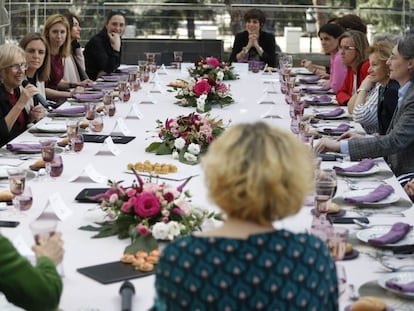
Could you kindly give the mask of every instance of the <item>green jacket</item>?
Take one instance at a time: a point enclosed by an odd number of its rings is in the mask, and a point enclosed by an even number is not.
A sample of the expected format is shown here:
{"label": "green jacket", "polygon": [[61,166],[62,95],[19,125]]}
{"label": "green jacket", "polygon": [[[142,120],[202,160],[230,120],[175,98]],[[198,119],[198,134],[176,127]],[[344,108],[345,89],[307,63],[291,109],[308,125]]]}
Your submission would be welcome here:
{"label": "green jacket", "polygon": [[27,259],[21,256],[10,242],[0,234],[0,292],[4,293],[9,302],[27,310],[34,311],[47,311],[54,310],[58,307],[63,285],[60,277],[56,270],[55,264],[48,257],[42,257],[38,258],[36,266],[34,268]]}

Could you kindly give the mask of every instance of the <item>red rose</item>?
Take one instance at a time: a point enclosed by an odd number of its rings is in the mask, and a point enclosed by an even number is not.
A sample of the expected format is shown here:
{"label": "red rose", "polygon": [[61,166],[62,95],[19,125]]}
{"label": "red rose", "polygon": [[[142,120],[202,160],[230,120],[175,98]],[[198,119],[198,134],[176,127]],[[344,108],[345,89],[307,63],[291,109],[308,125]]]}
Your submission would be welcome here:
{"label": "red rose", "polygon": [[194,91],[197,96],[199,96],[203,94],[207,94],[210,92],[211,88],[210,84],[205,80],[203,79],[196,83],[196,84],[194,87]]}
{"label": "red rose", "polygon": [[160,205],[159,201],[157,197],[150,193],[142,193],[137,199],[134,206],[134,210],[137,215],[141,217],[151,217],[157,215],[160,211]]}
{"label": "red rose", "polygon": [[163,196],[165,200],[169,203],[173,201],[174,199],[174,195],[170,192],[167,193],[166,192]]}
{"label": "red rose", "polygon": [[206,64],[211,66],[215,68],[219,66],[220,63],[218,59],[211,57],[210,57],[206,59]]}

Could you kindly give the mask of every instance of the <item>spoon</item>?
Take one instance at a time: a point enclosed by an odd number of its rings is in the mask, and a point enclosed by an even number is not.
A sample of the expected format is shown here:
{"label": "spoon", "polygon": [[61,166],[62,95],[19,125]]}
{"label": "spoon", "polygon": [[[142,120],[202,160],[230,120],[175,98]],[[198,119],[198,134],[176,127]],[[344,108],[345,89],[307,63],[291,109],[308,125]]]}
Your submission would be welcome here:
{"label": "spoon", "polygon": [[414,264],[412,263],[410,264],[396,265],[392,263],[385,260],[386,258],[386,256],[382,257],[380,257],[379,260],[382,266],[388,270],[389,270],[392,272],[397,272],[402,270],[406,270],[405,268],[410,268],[410,267],[412,268],[407,270],[411,271],[413,271],[414,269]]}
{"label": "spoon", "polygon": [[370,225],[360,221],[357,219],[353,219],[353,222],[357,225],[363,229],[367,229],[373,227],[373,225]]}
{"label": "spoon", "polygon": [[357,301],[360,298],[359,295],[355,289],[355,286],[353,284],[349,284],[350,291],[349,298],[350,299],[353,301]]}

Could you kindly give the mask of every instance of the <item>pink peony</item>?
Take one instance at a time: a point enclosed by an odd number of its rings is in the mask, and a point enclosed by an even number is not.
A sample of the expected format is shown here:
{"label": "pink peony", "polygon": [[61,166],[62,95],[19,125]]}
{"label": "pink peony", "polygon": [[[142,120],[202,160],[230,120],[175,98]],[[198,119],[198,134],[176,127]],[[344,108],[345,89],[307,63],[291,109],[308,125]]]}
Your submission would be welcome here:
{"label": "pink peony", "polygon": [[173,201],[174,200],[174,196],[173,193],[169,192],[167,194],[166,192],[163,196],[164,198],[168,203]]}
{"label": "pink peony", "polygon": [[129,188],[126,192],[127,197],[129,198],[133,197],[136,193],[136,189],[132,188]]}
{"label": "pink peony", "polygon": [[151,233],[151,232],[148,227],[145,226],[141,224],[138,224],[136,228],[136,229],[139,234],[144,235]]}
{"label": "pink peony", "polygon": [[207,94],[211,91],[211,87],[209,83],[205,80],[203,79],[198,82],[197,83],[194,88],[194,91],[197,96],[199,96],[203,94]]}
{"label": "pink peony", "polygon": [[213,66],[211,67],[217,68],[220,64],[219,60],[215,58],[211,57],[210,57],[208,58],[207,58],[205,63],[208,65]]}
{"label": "pink peony", "polygon": [[128,202],[124,202],[121,207],[121,211],[125,213],[129,213],[131,210],[132,205]]}
{"label": "pink peony", "polygon": [[151,217],[157,215],[160,211],[160,205],[159,201],[156,196],[150,193],[142,193],[137,199],[137,200],[134,206],[134,210],[137,215],[141,217]]}

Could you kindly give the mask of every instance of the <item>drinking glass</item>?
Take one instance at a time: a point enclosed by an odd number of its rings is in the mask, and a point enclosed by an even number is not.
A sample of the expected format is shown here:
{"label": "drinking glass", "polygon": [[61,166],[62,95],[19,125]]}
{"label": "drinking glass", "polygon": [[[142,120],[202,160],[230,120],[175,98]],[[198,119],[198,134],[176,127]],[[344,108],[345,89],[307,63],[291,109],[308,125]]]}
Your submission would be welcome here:
{"label": "drinking glass", "polygon": [[60,177],[63,171],[63,161],[61,156],[59,155],[55,155],[54,158],[50,164],[51,165],[51,169],[50,176],[53,177]]}
{"label": "drinking glass", "polygon": [[335,260],[341,260],[344,258],[346,251],[346,244],[348,236],[348,229],[341,227],[334,227],[333,229],[328,236],[327,243],[332,256]]}
{"label": "drinking glass", "polygon": [[90,121],[89,126],[90,130],[94,132],[100,132],[102,131],[104,126],[103,119],[101,115],[96,115],[94,119],[95,120]]}
{"label": "drinking glass", "polygon": [[338,283],[338,287],[339,295],[341,296],[346,291],[346,287],[347,279],[345,270],[344,266],[337,264],[336,265],[337,279]]}
{"label": "drinking glass", "polygon": [[82,134],[78,134],[74,141],[74,152],[79,152],[83,149],[84,145],[84,136]]}
{"label": "drinking glass", "polygon": [[32,207],[33,199],[31,188],[31,187],[26,185],[22,194],[17,197],[19,201],[19,206],[21,211],[25,211],[30,209]]}
{"label": "drinking glass", "polygon": [[73,150],[74,141],[76,137],[78,134],[79,124],[79,120],[75,119],[68,119],[66,122],[67,136],[68,140],[69,150]]}
{"label": "drinking glass", "polygon": [[16,211],[20,209],[20,203],[19,196],[23,194],[25,188],[27,171],[25,169],[19,168],[11,168],[7,170],[8,176],[9,186],[11,193],[14,195],[13,200],[13,205]]}
{"label": "drinking glass", "polygon": [[87,120],[94,120],[95,116],[96,108],[96,103],[92,102],[85,104],[85,116]]}
{"label": "drinking glass", "polygon": [[45,167],[47,175],[48,176],[50,176],[51,168],[51,162],[53,161],[55,154],[56,140],[54,139],[44,139],[39,141],[41,148],[42,158],[45,162]]}
{"label": "drinking glass", "polygon": [[155,62],[155,53],[151,52],[147,52],[146,54],[146,58],[147,64],[154,64]]}
{"label": "drinking glass", "polygon": [[113,97],[113,90],[107,90],[104,92],[103,101],[104,105],[108,105],[112,103]]}
{"label": "drinking glass", "polygon": [[114,100],[111,104],[107,105],[104,106],[105,111],[106,112],[104,113],[110,117],[114,116],[116,111],[116,106]]}
{"label": "drinking glass", "polygon": [[174,56],[174,62],[176,63],[177,69],[181,69],[181,64],[183,61],[183,51],[175,51],[173,52]]}
{"label": "drinking glass", "polygon": [[329,207],[328,203],[332,197],[336,194],[337,184],[337,178],[336,173],[334,169],[323,169],[318,171],[316,176],[315,183],[316,190],[315,203],[315,207],[318,212],[324,214],[328,212]]}
{"label": "drinking glass", "polygon": [[140,73],[142,74],[146,69],[147,65],[147,61],[145,60],[138,60],[138,68]]}

